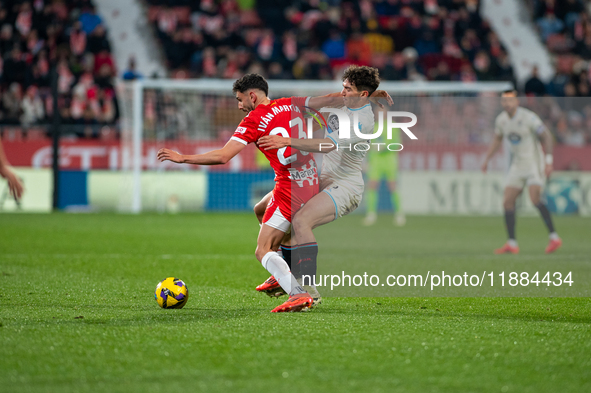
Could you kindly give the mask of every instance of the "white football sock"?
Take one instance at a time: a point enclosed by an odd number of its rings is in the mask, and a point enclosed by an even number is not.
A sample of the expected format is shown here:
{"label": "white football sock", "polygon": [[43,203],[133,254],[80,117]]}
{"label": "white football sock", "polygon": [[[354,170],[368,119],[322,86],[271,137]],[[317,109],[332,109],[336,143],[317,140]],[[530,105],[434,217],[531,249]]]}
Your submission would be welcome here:
{"label": "white football sock", "polygon": [[507,245],[508,244],[512,247],[517,247],[517,245],[518,245],[516,240],[514,239],[510,239],[507,241]]}
{"label": "white football sock", "polygon": [[559,238],[558,234],[555,232],[553,232],[549,234],[549,239],[552,240],[558,240]]}
{"label": "white football sock", "polygon": [[271,251],[264,256],[261,262],[264,268],[273,275],[282,288],[291,296],[297,294],[306,292],[298,283],[295,278],[291,273],[287,264],[284,259],[279,256],[276,252]]}

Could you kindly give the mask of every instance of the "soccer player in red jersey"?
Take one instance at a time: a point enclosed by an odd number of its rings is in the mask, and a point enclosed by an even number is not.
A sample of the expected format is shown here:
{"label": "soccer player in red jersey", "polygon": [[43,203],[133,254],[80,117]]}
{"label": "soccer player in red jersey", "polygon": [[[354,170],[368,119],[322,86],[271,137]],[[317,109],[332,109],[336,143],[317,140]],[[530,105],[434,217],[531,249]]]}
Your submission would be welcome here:
{"label": "soccer player in red jersey", "polygon": [[[290,229],[292,217],[303,204],[318,193],[319,183],[316,162],[311,154],[287,147],[276,150],[261,150],[269,161],[275,172],[275,187],[270,201],[266,209],[257,241],[256,257],[289,295],[289,299],[283,304],[275,308],[272,312],[301,311],[312,306],[313,299],[297,282],[291,273],[287,264],[276,252],[284,235]],[[268,85],[265,79],[257,74],[247,74],[235,82],[233,88],[240,110],[248,113],[238,126],[234,134],[223,148],[202,154],[192,155],[184,155],[168,149],[159,149],[158,160],[199,165],[212,165],[225,164],[250,143],[256,143],[264,135],[278,135],[295,138],[305,138],[304,121],[301,111],[311,100],[316,100],[315,104],[321,106],[323,102],[323,97],[311,98],[281,98],[273,101],[268,98]]]}

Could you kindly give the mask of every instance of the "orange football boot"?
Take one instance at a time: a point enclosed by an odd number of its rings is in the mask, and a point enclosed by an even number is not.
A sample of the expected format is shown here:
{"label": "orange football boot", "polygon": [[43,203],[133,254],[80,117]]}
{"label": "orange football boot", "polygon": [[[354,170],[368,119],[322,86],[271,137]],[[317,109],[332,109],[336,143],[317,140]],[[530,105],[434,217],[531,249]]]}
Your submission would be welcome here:
{"label": "orange football boot", "polygon": [[502,246],[504,247],[499,248],[494,251],[495,254],[504,254],[508,253],[513,254],[518,254],[519,252],[519,247],[517,246],[511,246],[510,244],[506,243]]}
{"label": "orange football boot", "polygon": [[283,289],[274,277],[275,276],[270,276],[265,282],[255,288],[257,291],[265,293],[271,297],[279,297],[285,294],[285,292]]}
{"label": "orange football boot", "polygon": [[313,303],[313,299],[307,292],[305,293],[297,294],[289,297],[287,301],[281,305],[273,309],[271,312],[275,313],[282,312],[297,312],[304,311],[310,308]]}
{"label": "orange football boot", "polygon": [[552,253],[558,249],[562,244],[562,240],[559,238],[555,239],[552,239],[550,240],[548,245],[545,250],[545,251],[547,254]]}

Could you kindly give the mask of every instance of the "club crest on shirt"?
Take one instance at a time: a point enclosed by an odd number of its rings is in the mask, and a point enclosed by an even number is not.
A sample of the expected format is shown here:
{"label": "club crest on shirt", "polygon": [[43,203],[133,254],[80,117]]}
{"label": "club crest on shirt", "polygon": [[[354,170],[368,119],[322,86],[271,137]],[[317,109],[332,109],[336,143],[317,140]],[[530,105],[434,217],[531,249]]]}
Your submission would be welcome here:
{"label": "club crest on shirt", "polygon": [[328,133],[331,133],[335,131],[339,132],[339,120],[337,116],[333,114],[334,115],[329,116],[327,124],[328,124]]}
{"label": "club crest on shirt", "polygon": [[511,144],[518,144],[520,143],[522,138],[521,137],[519,134],[515,133],[510,133],[507,137]]}

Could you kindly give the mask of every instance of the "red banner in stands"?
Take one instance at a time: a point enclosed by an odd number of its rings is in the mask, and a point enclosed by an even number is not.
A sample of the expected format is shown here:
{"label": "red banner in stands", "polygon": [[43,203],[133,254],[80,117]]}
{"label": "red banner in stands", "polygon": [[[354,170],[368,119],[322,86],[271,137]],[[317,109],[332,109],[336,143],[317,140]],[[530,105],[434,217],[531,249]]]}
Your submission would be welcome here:
{"label": "red banner in stands", "polygon": [[[60,147],[60,168],[68,170],[120,170],[124,159],[120,143],[116,141],[63,141]],[[36,168],[51,167],[52,149],[50,141],[3,141],[4,149],[10,164],[16,167],[32,167]],[[214,142],[183,142],[153,143],[144,143],[143,165],[145,169],[155,170],[161,168],[174,168],[188,170],[192,169],[197,170],[201,167],[188,165],[181,167],[171,162],[159,163],[156,156],[159,149],[165,147],[178,151],[184,154],[198,154],[223,147],[224,143]],[[256,164],[256,148],[249,146],[229,163],[222,166],[211,166],[211,170],[231,171],[248,170],[256,170],[260,169]]]}
{"label": "red banner in stands", "polygon": [[[448,145],[414,146],[409,142],[399,157],[399,166],[401,170],[421,170],[472,171],[479,170],[487,150],[488,146],[470,146]],[[60,165],[61,169],[82,170],[119,170],[122,165],[121,147],[119,141],[63,141],[60,150]],[[50,167],[52,156],[51,142],[47,140],[37,141],[5,141],[3,143],[8,160],[14,167]],[[161,143],[149,142],[144,144],[143,164],[145,169],[156,170],[164,167],[188,170],[196,170],[204,167],[186,165],[181,167],[172,163],[158,163],[156,155],[159,148],[166,147],[187,154],[198,154],[222,147],[224,142],[202,142],[174,141]],[[555,170],[580,170],[591,171],[591,146],[581,147],[555,146]],[[207,170],[224,171],[248,171],[270,168],[265,160],[256,160],[257,149],[253,146],[248,146],[245,150],[224,166],[212,166]],[[491,164],[490,170],[499,170],[504,168],[505,159],[500,153]]]}

